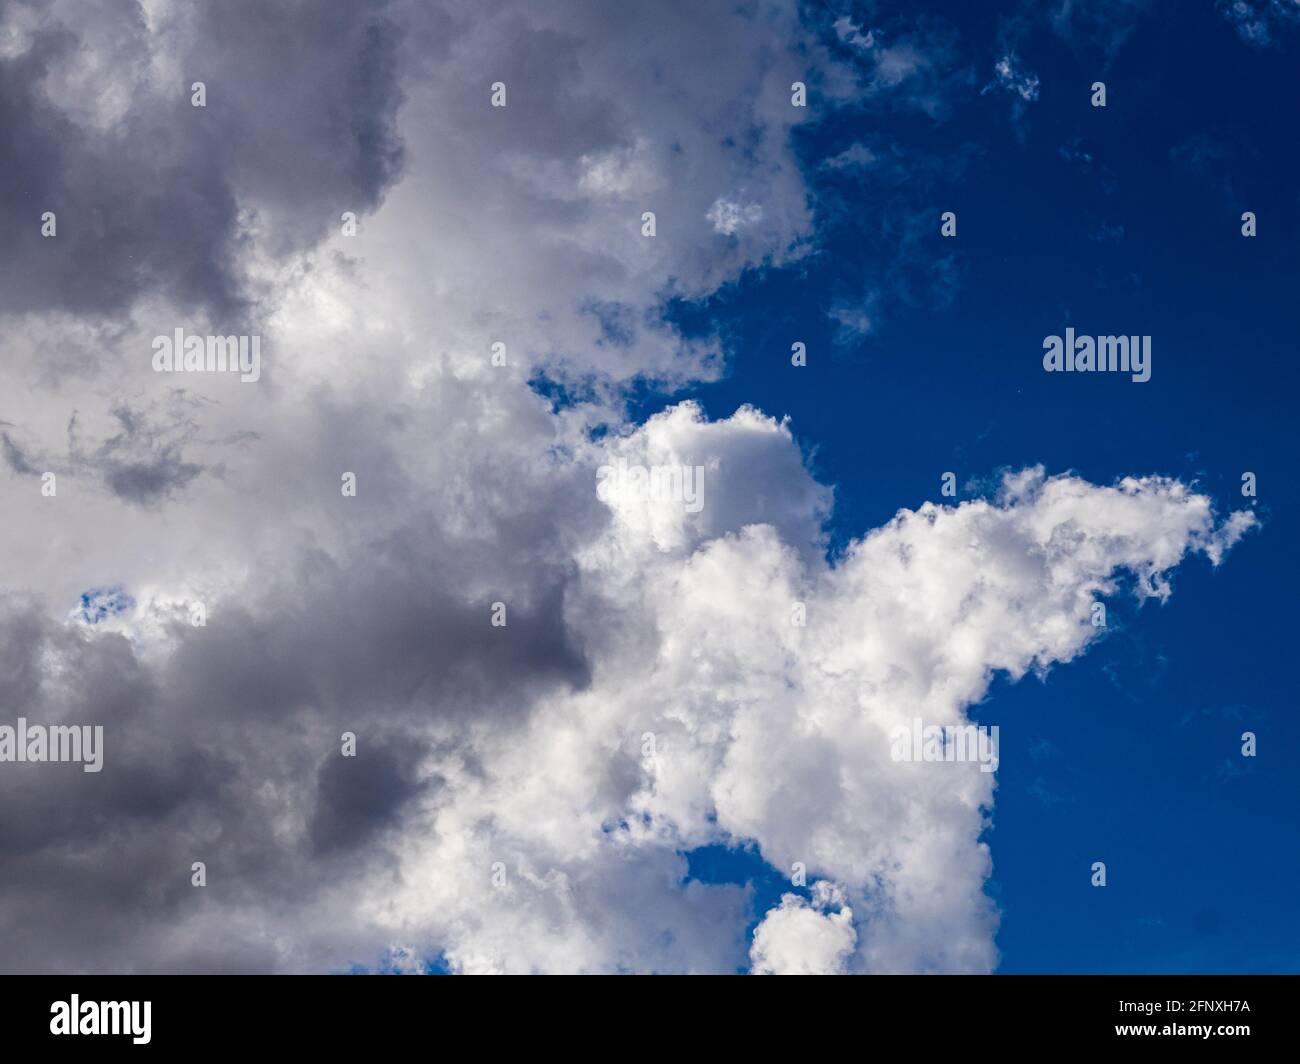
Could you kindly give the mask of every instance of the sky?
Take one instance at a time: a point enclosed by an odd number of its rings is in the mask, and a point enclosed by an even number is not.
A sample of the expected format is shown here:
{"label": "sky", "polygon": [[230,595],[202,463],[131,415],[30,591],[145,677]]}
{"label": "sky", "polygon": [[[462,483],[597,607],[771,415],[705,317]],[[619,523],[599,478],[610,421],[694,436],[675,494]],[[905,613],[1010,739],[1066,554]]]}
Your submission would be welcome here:
{"label": "sky", "polygon": [[[1296,689],[1288,656],[1298,527],[1288,492],[1300,153],[1289,118],[1299,84],[1300,8],[1289,0],[1186,4],[1117,0],[1022,3],[594,3],[141,4],[123,19],[76,0],[0,7],[0,627],[0,722],[103,726],[102,771],[0,757],[0,970],[68,972],[1295,972],[1300,951]],[[1150,376],[1044,371],[1045,339],[1073,333],[1150,337]],[[157,371],[158,344],[176,333],[259,338],[257,372]],[[897,729],[997,727],[997,765],[898,758]],[[673,473],[677,488],[648,495],[616,470]]]}

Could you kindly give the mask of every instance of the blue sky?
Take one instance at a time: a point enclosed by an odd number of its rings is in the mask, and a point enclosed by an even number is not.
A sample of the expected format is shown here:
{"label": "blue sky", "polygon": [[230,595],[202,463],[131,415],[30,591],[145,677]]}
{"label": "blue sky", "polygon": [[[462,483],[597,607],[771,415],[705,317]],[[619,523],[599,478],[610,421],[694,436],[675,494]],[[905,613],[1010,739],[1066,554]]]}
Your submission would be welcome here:
{"label": "blue sky", "polygon": [[[939,494],[941,473],[955,470],[965,499],[1002,468],[1037,464],[1106,484],[1131,473],[1175,476],[1212,495],[1222,511],[1251,505],[1263,522],[1216,571],[1202,558],[1180,567],[1168,603],[1112,600],[1108,637],[1043,680],[998,681],[976,719],[1000,725],[1003,745],[991,844],[1003,972],[1297,971],[1300,941],[1294,886],[1300,871],[1300,782],[1292,641],[1296,585],[1295,424],[1300,145],[1292,120],[1300,78],[1294,47],[1252,48],[1208,5],[1180,5],[1141,17],[1109,63],[1095,40],[1065,37],[1030,19],[1015,38],[1020,63],[1039,77],[1039,97],[1013,114],[1013,96],[1002,91],[953,93],[942,120],[884,105],[839,111],[801,134],[798,153],[818,206],[820,255],[791,269],[752,272],[707,302],[674,308],[684,327],[727,336],[726,379],[687,392],[718,418],[745,401],[786,416],[819,477],[837,489],[831,541],[837,545]],[[1152,379],[1043,373],[1041,340],[1069,326],[1085,332],[1152,335]],[[957,28],[956,49],[986,84],[1010,5],[925,4]],[[755,871],[752,860],[712,850],[695,861],[702,879],[744,881]],[[821,165],[853,143],[869,143],[892,164],[845,173]],[[839,331],[827,310],[853,297],[878,323],[865,335]],[[939,214],[957,212],[958,237],[939,237]],[[1258,733],[1258,758],[1239,756],[1244,730]],[[789,366],[789,344],[807,343],[808,367]],[[1240,497],[1242,472],[1258,475],[1258,499]],[[1090,887],[1092,861],[1107,862],[1108,886]],[[1241,236],[1241,212],[1257,213],[1259,236]],[[1090,85],[1106,82],[1107,107],[1090,106]],[[783,886],[766,884],[761,912]]]}

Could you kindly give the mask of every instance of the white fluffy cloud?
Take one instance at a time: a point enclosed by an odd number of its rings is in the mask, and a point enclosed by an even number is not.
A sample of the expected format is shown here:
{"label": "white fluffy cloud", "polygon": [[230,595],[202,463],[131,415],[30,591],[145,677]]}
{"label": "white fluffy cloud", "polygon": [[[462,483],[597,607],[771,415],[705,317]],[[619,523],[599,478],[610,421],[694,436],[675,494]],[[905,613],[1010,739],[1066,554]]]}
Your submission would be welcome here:
{"label": "white fluffy cloud", "polygon": [[[652,454],[671,428],[673,460],[686,452],[725,476],[739,435],[764,435],[792,458],[765,462],[777,494],[806,499],[804,527],[787,518],[785,536],[752,509],[722,501],[707,532],[687,534],[679,503],[663,502],[661,514],[613,521],[580,550],[581,577],[566,603],[566,617],[594,665],[588,689],[538,703],[528,726],[479,747],[482,778],[437,810],[407,840],[403,879],[421,886],[399,895],[397,910],[447,947],[451,960],[469,970],[560,970],[611,966],[726,969],[737,961],[712,934],[662,945],[661,930],[692,894],[673,882],[674,854],[707,843],[753,842],[776,869],[805,864],[810,876],[836,883],[837,912],[790,895],[762,922],[751,949],[756,971],[983,971],[994,967],[996,915],[983,889],[992,861],[980,837],[994,800],[994,777],[973,764],[914,764],[890,760],[890,732],[917,716],[933,724],[963,724],[999,669],[1015,677],[1073,659],[1096,637],[1090,608],[1129,574],[1139,595],[1165,596],[1167,572],[1193,550],[1216,558],[1251,522],[1245,515],[1216,525],[1207,499],[1174,482],[1149,477],[1106,488],[1032,469],[1006,478],[998,499],[908,511],[853,545],[836,566],[798,548],[811,532],[820,498],[799,465],[784,427],[746,411],[713,425],[680,407],[609,448],[625,452],[639,436]],[[512,871],[508,930],[486,947],[477,922],[490,898],[477,883],[429,888],[466,844],[475,848],[477,867],[494,855]],[[693,913],[736,903],[726,889],[696,887]],[[792,622],[797,602],[806,607],[806,628]],[[592,941],[613,925],[617,944]],[[654,916],[631,920],[627,903]],[[661,886],[647,899],[647,879]]]}
{"label": "white fluffy cloud", "polygon": [[[820,880],[814,885],[812,905],[796,894],[784,894],[779,906],[771,910],[756,929],[750,953],[751,971],[755,974],[842,974],[856,942],[852,910],[843,906],[843,894],[833,885]],[[825,911],[830,905],[840,905],[835,912]]]}

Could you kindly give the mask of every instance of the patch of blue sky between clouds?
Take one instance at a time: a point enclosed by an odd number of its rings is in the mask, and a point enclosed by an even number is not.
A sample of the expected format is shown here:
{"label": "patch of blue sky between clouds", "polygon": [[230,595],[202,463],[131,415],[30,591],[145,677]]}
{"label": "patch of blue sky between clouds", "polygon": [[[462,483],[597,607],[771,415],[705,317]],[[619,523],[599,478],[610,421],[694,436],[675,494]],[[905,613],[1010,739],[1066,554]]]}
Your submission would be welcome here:
{"label": "patch of blue sky between clouds", "polygon": [[136,601],[120,584],[112,586],[88,589],[80,595],[79,606],[72,611],[72,618],[88,625],[98,625],[112,618],[128,614],[136,608]]}
{"label": "patch of blue sky between clouds", "polygon": [[[742,935],[746,943],[752,942],[755,930],[768,912],[779,904],[783,895],[793,894],[807,901],[812,900],[812,890],[807,886],[793,885],[790,874],[784,874],[766,862],[757,846],[752,843],[728,845],[719,843],[706,845],[679,852],[687,861],[687,872],[681,883],[682,887],[693,881],[709,885],[735,885],[749,888],[749,919]],[[738,975],[749,972],[749,960],[735,970]]]}

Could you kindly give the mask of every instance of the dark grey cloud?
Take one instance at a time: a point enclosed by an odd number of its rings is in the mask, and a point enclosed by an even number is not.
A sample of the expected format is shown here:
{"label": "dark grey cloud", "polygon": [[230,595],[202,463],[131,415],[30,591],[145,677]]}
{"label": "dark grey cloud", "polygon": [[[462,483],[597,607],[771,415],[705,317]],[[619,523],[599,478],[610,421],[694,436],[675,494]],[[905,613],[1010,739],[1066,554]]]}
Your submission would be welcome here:
{"label": "dark grey cloud", "polygon": [[110,491],[125,502],[138,505],[150,505],[182,490],[205,469],[202,465],[184,460],[184,443],[197,432],[197,425],[174,405],[169,420],[161,423],[151,419],[148,413],[121,402],[111,412],[121,429],[98,444],[90,454],[83,454],[74,421],[69,428],[70,450],[76,466],[88,468],[100,474]]}
{"label": "dark grey cloud", "polygon": [[[139,4],[115,8],[111,29],[72,17],[68,8],[24,4],[37,20],[27,48],[0,61],[0,222],[7,236],[0,250],[0,313],[59,309],[91,315],[120,316],[141,296],[154,293],[227,324],[248,314],[254,297],[243,282],[237,256],[256,227],[270,254],[281,255],[313,244],[336,224],[342,211],[373,209],[400,171],[403,152],[395,130],[401,31],[387,4],[203,3],[178,8],[180,22],[160,41]],[[192,108],[190,86],[197,80],[207,85],[207,108]],[[95,111],[96,97],[129,102],[121,113]],[[50,210],[57,216],[57,236],[41,236],[41,215]],[[149,66],[162,52],[169,81],[159,85]],[[88,51],[99,60],[92,74],[68,84],[89,61]]]}
{"label": "dark grey cloud", "polygon": [[[0,765],[0,806],[18,813],[0,824],[0,942],[0,967],[7,971],[278,970],[290,964],[237,922],[244,907],[291,927],[298,909],[390,862],[387,847],[416,802],[434,800],[438,786],[419,770],[430,750],[455,751],[432,735],[441,724],[525,723],[528,706],[547,691],[575,691],[589,683],[588,667],[564,620],[565,574],[544,572],[527,598],[511,597],[506,628],[490,626],[490,601],[460,602],[449,591],[472,558],[429,538],[398,536],[374,543],[367,557],[344,565],[316,553],[208,618],[207,627],[193,628],[180,615],[168,622],[176,649],[162,664],[148,661],[121,635],[51,622],[47,605],[32,597],[0,599],[0,722],[103,724],[104,769],[90,774],[73,764]],[[203,924],[205,906],[227,929],[200,947],[185,937]],[[192,887],[190,867],[196,859],[206,863],[209,886]],[[357,734],[357,757],[342,756],[342,732]],[[473,754],[464,751],[466,771],[475,771]]]}
{"label": "dark grey cloud", "polygon": [[31,465],[22,449],[11,437],[8,432],[0,432],[0,442],[3,446],[3,451],[6,462],[14,472],[23,475],[31,475],[40,472]]}
{"label": "dark grey cloud", "polygon": [[198,424],[190,412],[193,403],[182,390],[174,390],[164,405],[136,406],[122,400],[112,405],[107,414],[117,429],[102,438],[90,438],[75,411],[68,421],[66,451],[57,453],[22,446],[8,431],[0,431],[0,442],[6,463],[16,474],[35,477],[49,470],[59,476],[92,477],[121,502],[144,507],[154,506],[184,491],[202,472],[221,473],[201,463],[185,460],[185,448],[198,434]]}
{"label": "dark grey cloud", "polygon": [[319,768],[316,805],[311,816],[310,833],[314,855],[320,855],[339,850],[351,850],[374,840],[376,834],[399,824],[402,807],[430,785],[418,777],[418,750],[400,738],[380,737],[366,741],[363,756],[352,758],[328,756]]}

